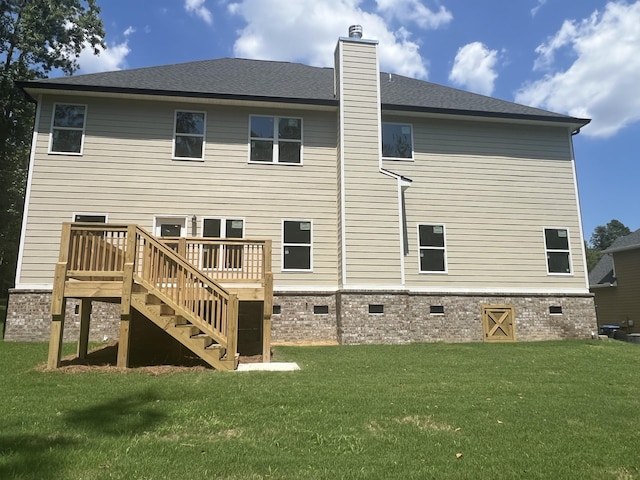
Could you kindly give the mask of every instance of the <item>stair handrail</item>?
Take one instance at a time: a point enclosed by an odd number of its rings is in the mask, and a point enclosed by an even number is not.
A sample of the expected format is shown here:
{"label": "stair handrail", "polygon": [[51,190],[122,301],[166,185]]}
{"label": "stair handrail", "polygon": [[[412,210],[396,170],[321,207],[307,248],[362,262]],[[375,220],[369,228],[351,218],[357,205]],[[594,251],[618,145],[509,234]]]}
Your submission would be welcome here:
{"label": "stair handrail", "polygon": [[[179,315],[183,316],[196,327],[227,349],[227,357],[231,349],[234,356],[238,345],[229,345],[229,341],[237,341],[237,296],[230,293],[218,284],[210,277],[202,273],[198,269],[161,241],[141,227],[136,225],[135,232],[136,236],[135,243],[136,256],[134,256],[133,275],[134,279],[163,301]],[[206,298],[182,298],[190,301],[182,302],[166,292],[169,288],[164,289],[150,276],[149,253],[146,246],[152,246],[166,258],[176,265],[175,273],[181,270],[190,274],[194,281],[188,286],[194,288],[198,284],[205,290],[211,294]],[[175,279],[178,284],[170,289],[178,291],[183,287],[188,287],[184,282],[185,278],[169,277],[173,273],[167,265],[165,287],[169,286],[169,280]],[[205,302],[214,301],[216,297],[223,301],[221,308],[214,311],[208,309]],[[207,320],[206,315],[220,314],[221,318],[212,319],[211,323]],[[229,318],[230,311],[236,318]],[[142,246],[142,239],[146,242]]]}

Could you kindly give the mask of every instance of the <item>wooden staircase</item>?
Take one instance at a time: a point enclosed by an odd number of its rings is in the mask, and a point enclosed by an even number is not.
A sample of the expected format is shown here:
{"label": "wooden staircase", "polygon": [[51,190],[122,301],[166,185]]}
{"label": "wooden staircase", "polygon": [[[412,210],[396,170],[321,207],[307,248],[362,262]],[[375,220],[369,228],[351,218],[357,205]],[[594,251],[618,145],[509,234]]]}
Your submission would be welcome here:
{"label": "wooden staircase", "polygon": [[[213,367],[220,370],[234,370],[238,364],[238,310],[239,296],[254,300],[263,296],[265,328],[269,328],[272,302],[272,275],[270,271],[271,246],[269,241],[234,240],[229,247],[221,239],[198,239],[162,241],[135,225],[64,223],[62,230],[60,256],[56,267],[52,300],[52,324],[48,368],[59,367],[67,297],[81,299],[79,357],[87,356],[91,301],[95,300],[121,303],[120,331],[117,362],[119,367],[128,367],[131,309],[137,311]],[[227,251],[232,252],[233,261],[215,261],[222,268],[203,270],[203,255],[211,262],[212,252],[220,253],[221,259]],[[270,336],[265,332],[263,352],[269,348]],[[225,280],[232,287],[229,291],[219,282]]]}

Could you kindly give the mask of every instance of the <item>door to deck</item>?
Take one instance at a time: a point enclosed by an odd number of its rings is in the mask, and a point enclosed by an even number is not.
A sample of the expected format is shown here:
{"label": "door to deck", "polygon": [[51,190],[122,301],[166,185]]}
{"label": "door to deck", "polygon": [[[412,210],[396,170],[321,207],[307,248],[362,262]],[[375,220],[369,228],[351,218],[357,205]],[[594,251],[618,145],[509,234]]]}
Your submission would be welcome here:
{"label": "door to deck", "polygon": [[515,329],[514,308],[510,305],[483,305],[482,308],[483,337],[485,342],[511,342],[515,341]]}

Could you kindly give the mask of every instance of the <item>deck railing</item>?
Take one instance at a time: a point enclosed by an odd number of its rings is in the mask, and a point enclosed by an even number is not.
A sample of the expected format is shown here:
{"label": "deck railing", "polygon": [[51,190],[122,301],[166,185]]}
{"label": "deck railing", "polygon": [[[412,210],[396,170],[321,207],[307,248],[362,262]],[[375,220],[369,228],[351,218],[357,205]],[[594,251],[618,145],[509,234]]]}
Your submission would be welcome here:
{"label": "deck railing", "polygon": [[64,284],[67,280],[122,281],[122,304],[123,314],[128,314],[134,282],[140,284],[201,330],[222,345],[235,351],[237,339],[237,296],[228,292],[218,284],[215,280],[230,282],[264,282],[265,274],[270,272],[270,241],[234,239],[159,239],[135,225],[84,223],[64,223],[62,231],[60,257],[57,265],[52,312],[54,316],[61,313],[64,296]]}
{"label": "deck railing", "polygon": [[265,277],[265,267],[268,263],[265,258],[270,258],[270,241],[260,240],[234,239],[165,237],[160,240],[178,253],[189,262],[204,273],[218,281],[232,283],[230,282],[249,283],[262,282]]}

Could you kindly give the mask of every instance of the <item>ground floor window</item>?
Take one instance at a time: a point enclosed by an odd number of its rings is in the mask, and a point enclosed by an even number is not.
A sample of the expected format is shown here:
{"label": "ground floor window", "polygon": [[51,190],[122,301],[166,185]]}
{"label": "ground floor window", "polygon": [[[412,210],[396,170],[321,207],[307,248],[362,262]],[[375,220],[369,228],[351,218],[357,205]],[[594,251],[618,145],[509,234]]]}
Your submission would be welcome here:
{"label": "ground floor window", "polygon": [[545,228],[544,231],[548,274],[571,274],[571,265],[568,229],[562,228]]}
{"label": "ground floor window", "polygon": [[95,223],[107,223],[107,214],[93,214],[77,213],[73,215],[74,222]]}
{"label": "ground floor window", "polygon": [[154,222],[154,235],[161,237],[182,237],[186,236],[186,224],[187,220],[186,217],[155,217]]}
{"label": "ground floor window", "polygon": [[418,224],[418,231],[419,253],[419,269],[420,273],[442,273],[447,271],[445,232],[445,226],[438,224]]}
{"label": "ground floor window", "polygon": [[[203,246],[202,262],[203,268],[214,269],[219,269],[223,264],[225,269],[238,269],[242,267],[243,249],[244,245],[228,245],[212,244]],[[210,218],[204,218],[202,227],[203,237],[207,238],[226,239],[239,239],[244,237],[244,220],[240,219]]]}
{"label": "ground floor window", "polygon": [[283,220],[282,237],[282,271],[312,271],[312,222],[308,220]]}

